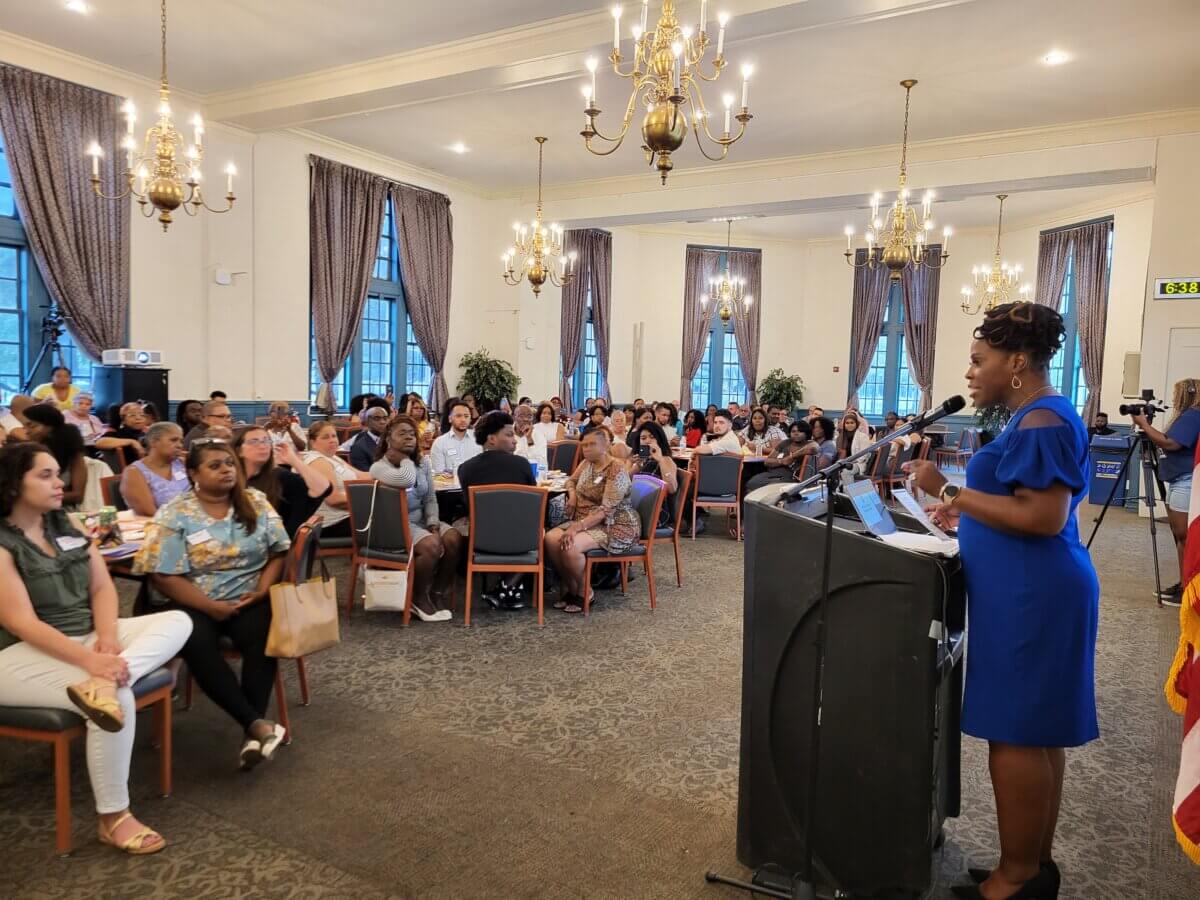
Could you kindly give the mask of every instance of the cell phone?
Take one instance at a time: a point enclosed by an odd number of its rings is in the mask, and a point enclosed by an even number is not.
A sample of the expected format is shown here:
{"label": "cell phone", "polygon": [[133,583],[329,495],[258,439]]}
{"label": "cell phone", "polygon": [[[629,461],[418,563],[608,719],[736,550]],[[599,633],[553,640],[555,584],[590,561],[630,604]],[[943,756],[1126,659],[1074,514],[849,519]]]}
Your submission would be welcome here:
{"label": "cell phone", "polygon": [[387,384],[385,387],[385,392],[384,396],[393,395],[393,385]]}
{"label": "cell phone", "polygon": [[647,445],[639,445],[638,450],[638,456],[643,459],[647,459],[651,457],[651,448]]}

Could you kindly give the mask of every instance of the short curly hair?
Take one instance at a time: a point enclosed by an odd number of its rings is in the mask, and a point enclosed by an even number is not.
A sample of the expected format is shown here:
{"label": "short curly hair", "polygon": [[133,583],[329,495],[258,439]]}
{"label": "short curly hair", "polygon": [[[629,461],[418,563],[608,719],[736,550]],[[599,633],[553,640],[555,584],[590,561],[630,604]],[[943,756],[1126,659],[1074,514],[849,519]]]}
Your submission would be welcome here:
{"label": "short curly hair", "polygon": [[974,331],[974,337],[985,342],[991,347],[1012,352],[1022,352],[1027,354],[1034,369],[1044,371],[1055,354],[1064,342],[1065,328],[1061,314],[1049,307],[1029,302],[1015,302],[998,305],[986,313],[984,320]]}

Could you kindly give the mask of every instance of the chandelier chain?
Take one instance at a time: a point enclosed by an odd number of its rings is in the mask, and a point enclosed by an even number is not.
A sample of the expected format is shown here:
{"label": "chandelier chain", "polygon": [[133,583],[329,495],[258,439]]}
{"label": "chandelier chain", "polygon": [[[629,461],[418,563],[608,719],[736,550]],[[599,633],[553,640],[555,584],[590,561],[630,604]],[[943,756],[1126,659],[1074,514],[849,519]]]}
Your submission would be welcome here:
{"label": "chandelier chain", "polygon": [[907,153],[907,145],[909,125],[909,116],[911,93],[912,85],[906,86],[906,95],[904,121],[902,144],[902,152],[900,168],[900,182],[902,186],[906,183]]}
{"label": "chandelier chain", "polygon": [[162,0],[160,17],[161,27],[161,83],[164,87],[168,84],[167,67],[167,13],[166,9],[167,5],[166,0]]}

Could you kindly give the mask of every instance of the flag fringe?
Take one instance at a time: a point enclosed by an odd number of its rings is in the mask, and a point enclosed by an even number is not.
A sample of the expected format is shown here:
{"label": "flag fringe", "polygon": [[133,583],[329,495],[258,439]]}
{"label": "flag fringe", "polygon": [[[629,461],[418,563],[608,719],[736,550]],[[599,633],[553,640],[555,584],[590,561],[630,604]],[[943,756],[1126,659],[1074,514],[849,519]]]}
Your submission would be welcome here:
{"label": "flag fringe", "polygon": [[1181,715],[1185,713],[1188,699],[1177,691],[1178,679],[1183,669],[1189,662],[1189,650],[1192,660],[1197,656],[1197,648],[1200,648],[1200,574],[1196,574],[1184,590],[1180,611],[1180,637],[1179,644],[1164,687],[1164,693],[1168,704],[1173,711]]}
{"label": "flag fringe", "polygon": [[1200,846],[1189,838],[1183,831],[1177,819],[1172,815],[1172,821],[1179,847],[1190,860],[1197,865],[1200,865]]}

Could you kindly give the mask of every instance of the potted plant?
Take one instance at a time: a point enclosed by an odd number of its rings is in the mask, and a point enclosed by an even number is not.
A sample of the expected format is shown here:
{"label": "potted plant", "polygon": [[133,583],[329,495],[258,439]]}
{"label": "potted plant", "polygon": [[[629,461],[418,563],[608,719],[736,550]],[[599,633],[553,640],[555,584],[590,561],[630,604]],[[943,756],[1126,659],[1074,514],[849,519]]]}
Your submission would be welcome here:
{"label": "potted plant", "polygon": [[797,375],[786,375],[781,368],[771,369],[758,383],[756,392],[759,402],[781,407],[790,413],[797,408],[804,398],[805,386],[801,377]]}
{"label": "potted plant", "polygon": [[980,433],[980,446],[985,445],[995,438],[1004,428],[1011,417],[1011,413],[1003,403],[998,403],[976,409],[975,415],[976,423]]}
{"label": "potted plant", "polygon": [[494,406],[502,399],[510,399],[516,395],[520,379],[508,362],[491,356],[485,348],[463,355],[459,362],[460,372],[457,389],[459,395],[473,394],[480,402],[486,401]]}

